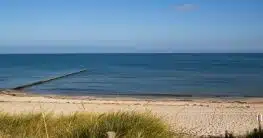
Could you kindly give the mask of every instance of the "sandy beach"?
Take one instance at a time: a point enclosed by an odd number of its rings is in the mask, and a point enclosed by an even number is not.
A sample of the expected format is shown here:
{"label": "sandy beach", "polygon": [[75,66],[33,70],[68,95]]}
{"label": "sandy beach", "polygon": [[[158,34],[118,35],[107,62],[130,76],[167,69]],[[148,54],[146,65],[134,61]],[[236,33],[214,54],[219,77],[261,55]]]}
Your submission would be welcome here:
{"label": "sandy beach", "polygon": [[56,114],[68,114],[76,112],[96,112],[100,113],[103,112],[126,111],[136,111],[143,112],[150,111],[158,116],[162,117],[165,121],[171,125],[175,131],[182,131],[189,134],[201,136],[204,135],[217,135],[224,134],[226,130],[235,134],[244,134],[252,130],[258,126],[257,117],[258,114],[263,114],[263,98],[222,99],[216,98],[190,98],[186,99],[182,98],[169,98],[147,99],[140,98],[118,97],[105,97],[83,96],[74,96],[70,97],[62,96],[51,96],[31,95],[20,93],[13,93],[2,91],[0,94],[0,111],[6,113],[18,113],[43,112],[53,112]]}

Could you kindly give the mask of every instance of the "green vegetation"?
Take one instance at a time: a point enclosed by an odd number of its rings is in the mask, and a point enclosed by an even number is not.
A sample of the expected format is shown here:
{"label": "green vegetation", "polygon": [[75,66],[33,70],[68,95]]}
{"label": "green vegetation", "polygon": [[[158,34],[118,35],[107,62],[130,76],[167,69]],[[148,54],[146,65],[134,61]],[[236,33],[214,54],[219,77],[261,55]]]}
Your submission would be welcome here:
{"label": "green vegetation", "polygon": [[[126,112],[116,112],[114,113],[105,113],[101,114],[91,113],[75,113],[71,115],[63,115],[57,116],[50,113],[48,114],[41,113],[35,114],[16,114],[12,115],[3,113],[0,113],[0,138],[11,138],[15,137],[20,138],[107,138],[107,132],[111,131],[116,132],[116,138],[168,138],[181,137],[184,135],[175,134],[171,129],[161,118],[157,117],[150,113]],[[259,129],[255,129],[253,132],[249,133],[245,136],[234,136],[230,134],[226,133],[225,138],[263,138],[263,131],[259,131]],[[221,137],[215,137],[210,138],[223,138]]]}
{"label": "green vegetation", "polygon": [[0,113],[0,137],[6,137],[43,138],[82,138],[103,138],[107,137],[107,132],[112,131],[116,132],[116,137],[129,138],[167,138],[175,136],[168,125],[164,123],[161,119],[149,113],[125,112],[118,112],[114,113],[106,113],[102,114],[88,113],[77,113],[70,115],[64,115],[58,116],[51,114],[46,114],[42,113],[36,114],[18,114],[12,115],[8,114]]}
{"label": "green vegetation", "polygon": [[254,130],[254,131],[250,133],[247,134],[246,138],[263,138],[263,132],[260,128],[259,130],[255,129]]}
{"label": "green vegetation", "polygon": [[263,138],[263,132],[260,128],[259,130],[255,128],[254,131],[251,132],[245,135],[239,136],[234,136],[233,134],[229,133],[226,131],[225,136],[212,136],[208,138]]}

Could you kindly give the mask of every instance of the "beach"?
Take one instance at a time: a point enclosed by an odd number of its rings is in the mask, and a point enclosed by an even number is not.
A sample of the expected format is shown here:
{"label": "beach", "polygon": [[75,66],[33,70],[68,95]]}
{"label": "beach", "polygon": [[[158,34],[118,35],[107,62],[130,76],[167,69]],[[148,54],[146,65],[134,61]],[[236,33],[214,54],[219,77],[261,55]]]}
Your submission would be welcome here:
{"label": "beach", "polygon": [[235,134],[240,135],[244,134],[258,127],[257,114],[263,114],[263,98],[220,98],[165,98],[142,98],[120,97],[107,97],[85,96],[67,96],[45,95],[32,95],[18,92],[2,91],[0,95],[0,111],[4,113],[26,113],[51,112],[55,114],[71,114],[77,112],[94,112],[98,113],[111,112],[124,111],[151,112],[162,118],[173,127],[174,130],[189,134],[196,136],[211,135],[219,135],[224,134],[226,130]]}
{"label": "beach", "polygon": [[251,1],[217,0],[191,0],[186,2],[182,0],[114,0],[88,1],[90,0],[68,1],[45,0],[17,1],[6,0],[0,2],[0,117],[0,138],[89,138],[196,138],[238,138],[243,137],[252,138],[263,137],[262,121],[263,117],[263,0]]}

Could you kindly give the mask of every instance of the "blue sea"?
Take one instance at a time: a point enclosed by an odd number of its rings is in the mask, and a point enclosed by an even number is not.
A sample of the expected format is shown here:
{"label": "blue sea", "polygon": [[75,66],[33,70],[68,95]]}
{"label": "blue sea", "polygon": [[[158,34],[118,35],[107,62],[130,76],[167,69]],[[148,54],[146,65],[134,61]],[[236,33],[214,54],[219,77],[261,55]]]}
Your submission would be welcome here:
{"label": "blue sea", "polygon": [[0,55],[0,88],[12,88],[17,86],[52,77],[79,70],[85,68],[89,71],[75,75],[25,89],[30,92],[42,94],[75,95],[110,95],[145,96],[227,96],[231,97],[248,96],[263,96],[263,54],[196,54],[160,54],[156,53],[152,54],[147,54],[142,53],[138,54],[6,54]]}

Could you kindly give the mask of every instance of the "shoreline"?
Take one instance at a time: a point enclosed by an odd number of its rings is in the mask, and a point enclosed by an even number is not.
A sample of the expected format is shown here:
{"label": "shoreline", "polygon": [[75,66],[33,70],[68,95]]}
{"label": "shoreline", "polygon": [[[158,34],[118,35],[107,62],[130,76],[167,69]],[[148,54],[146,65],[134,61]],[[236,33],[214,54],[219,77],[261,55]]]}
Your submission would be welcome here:
{"label": "shoreline", "polygon": [[105,98],[116,97],[125,98],[130,97],[138,99],[156,99],[154,100],[163,99],[218,99],[225,100],[230,99],[228,100],[234,99],[232,100],[239,99],[245,100],[248,99],[263,99],[263,96],[255,96],[243,95],[239,96],[229,95],[200,95],[180,94],[149,94],[145,93],[133,94],[106,94],[98,93],[100,94],[93,93],[89,93],[85,95],[77,94],[52,94],[48,93],[46,94],[42,92],[30,91],[18,90],[12,89],[8,89],[0,88],[0,94],[2,93],[6,93],[19,95],[36,96],[47,96],[66,97],[96,97]]}
{"label": "shoreline", "polygon": [[205,135],[217,135],[224,134],[226,130],[238,135],[245,134],[249,131],[251,131],[259,125],[256,119],[258,114],[263,114],[263,98],[242,98],[238,99],[206,98],[193,98],[195,97],[185,98],[181,97],[175,98],[147,98],[121,97],[78,96],[45,95],[32,94],[20,91],[5,90],[0,92],[0,111],[4,113],[21,113],[52,112],[55,114],[70,114],[76,112],[91,112],[100,113],[107,112],[128,111],[145,112],[149,111],[161,117],[174,128],[175,131],[179,130],[183,130],[187,133],[200,136]]}
{"label": "shoreline", "polygon": [[6,95],[22,97],[43,97],[55,99],[82,100],[112,100],[133,101],[152,101],[173,102],[178,102],[182,101],[189,102],[199,102],[210,103],[208,102],[215,103],[230,103],[251,104],[263,104],[263,97],[249,96],[245,97],[245,96],[197,96],[188,96],[182,95],[176,96],[160,96],[140,95],[104,95],[100,94],[98,95],[94,94],[86,95],[73,95],[45,94],[41,94],[28,91],[17,90],[7,89],[0,89],[0,95],[2,94]]}

